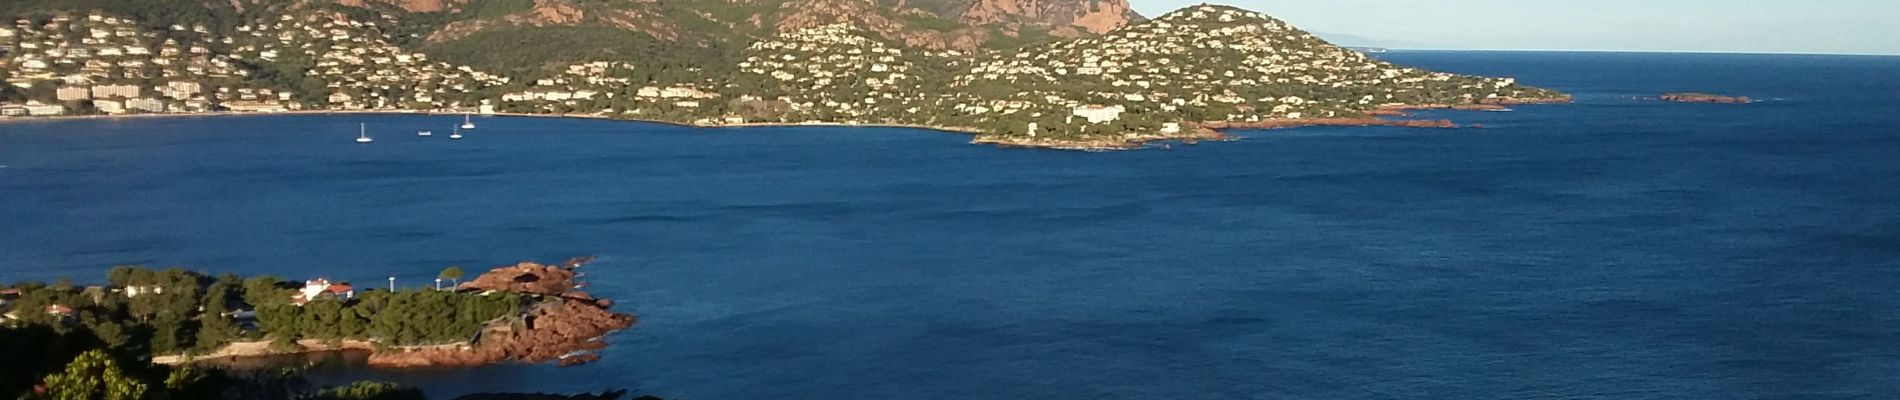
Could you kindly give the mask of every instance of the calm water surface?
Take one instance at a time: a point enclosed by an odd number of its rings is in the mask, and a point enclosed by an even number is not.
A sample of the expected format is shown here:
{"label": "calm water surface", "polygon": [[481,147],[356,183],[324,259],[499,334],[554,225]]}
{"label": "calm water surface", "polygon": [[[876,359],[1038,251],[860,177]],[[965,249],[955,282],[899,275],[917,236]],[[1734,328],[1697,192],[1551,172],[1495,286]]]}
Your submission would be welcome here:
{"label": "calm water surface", "polygon": [[[616,335],[602,362],[579,367],[517,366],[375,374],[328,372],[333,380],[369,376],[420,385],[439,395],[494,390],[580,391],[613,388],[691,399],[1128,399],[1155,398],[1266,399],[1889,399],[1900,397],[1900,58],[1532,53],[1389,53],[1387,59],[1458,72],[1506,75],[1577,94],[1579,105],[1522,107],[1517,112],[1429,114],[1489,125],[1487,129],[1328,128],[1242,133],[1245,141],[1103,155],[966,146],[967,136],[903,129],[781,128],[712,130],[607,121],[483,118],[466,141],[413,137],[415,129],[449,130],[454,116],[193,118],[0,124],[0,281],[70,277],[97,281],[112,264],[144,264],[257,274],[425,285],[439,268],[599,255],[587,269],[593,290],[642,317],[638,327]],[[1669,91],[1705,91],[1770,99],[1746,106],[1666,104],[1631,99]],[[351,144],[359,121],[371,124],[377,144]]]}

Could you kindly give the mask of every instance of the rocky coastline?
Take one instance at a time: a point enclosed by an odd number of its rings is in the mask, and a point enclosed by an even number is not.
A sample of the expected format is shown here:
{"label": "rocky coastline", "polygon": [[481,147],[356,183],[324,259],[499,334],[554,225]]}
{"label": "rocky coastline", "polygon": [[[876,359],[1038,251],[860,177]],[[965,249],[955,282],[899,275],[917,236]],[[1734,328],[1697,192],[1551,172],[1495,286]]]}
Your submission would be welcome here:
{"label": "rocky coastline", "polygon": [[1175,134],[1128,135],[1118,138],[1102,138],[1080,139],[980,135],[972,140],[971,144],[996,146],[1003,148],[1043,149],[1095,152],[1130,150],[1146,148],[1154,142],[1175,141],[1192,144],[1202,141],[1229,141],[1231,137],[1216,131],[1205,129],[1193,129],[1189,127]]}
{"label": "rocky coastline", "polygon": [[509,362],[540,363],[552,362],[562,366],[576,365],[599,360],[596,352],[608,346],[602,339],[608,333],[633,326],[635,320],[631,315],[610,313],[601,303],[564,297],[535,307],[521,324],[494,328],[484,331],[481,339],[470,345],[373,352],[368,359],[368,366],[383,368],[470,367]]}
{"label": "rocky coastline", "polygon": [[541,363],[553,362],[564,367],[598,360],[597,351],[605,348],[604,336],[611,332],[631,327],[636,321],[634,316],[610,311],[612,300],[596,298],[581,290],[576,269],[592,258],[578,258],[557,266],[527,262],[493,269],[456,288],[460,292],[508,292],[536,297],[540,300],[515,321],[505,324],[495,324],[484,330],[473,343],[460,346],[400,349],[374,352],[368,359],[369,366],[382,368],[467,367],[509,362]]}
{"label": "rocky coastline", "polygon": [[1746,104],[1754,102],[1751,98],[1744,96],[1731,96],[1701,93],[1668,93],[1660,96],[1659,99],[1666,102],[1695,103],[1738,104]]}
{"label": "rocky coastline", "polygon": [[594,297],[581,289],[579,267],[592,258],[576,258],[560,265],[547,265],[529,262],[495,268],[454,289],[476,296],[496,292],[506,292],[527,296],[531,301],[518,316],[492,321],[475,339],[466,342],[421,346],[384,346],[371,339],[301,339],[286,345],[263,341],[234,342],[208,354],[190,357],[178,356],[159,356],[152,359],[155,364],[175,364],[216,361],[228,361],[340,351],[368,351],[365,365],[376,368],[472,367],[508,362],[549,363],[565,366],[587,363],[598,359],[596,352],[608,346],[603,337],[612,332],[629,328],[637,322],[635,316],[611,311],[612,300]]}
{"label": "rocky coastline", "polygon": [[970,143],[1008,148],[1029,148],[1099,152],[1142,149],[1158,142],[1177,141],[1193,144],[1199,141],[1233,141],[1233,137],[1219,131],[1231,129],[1278,129],[1321,126],[1378,126],[1420,128],[1457,128],[1462,127],[1451,120],[1384,119],[1379,117],[1403,117],[1416,110],[1491,111],[1510,111],[1510,105],[1565,104],[1574,102],[1571,96],[1543,98],[1490,98],[1467,104],[1394,104],[1381,106],[1365,112],[1365,117],[1311,118],[1289,118],[1254,121],[1209,121],[1187,126],[1178,133],[1168,134],[1128,135],[1121,138],[1080,139],[979,135]]}
{"label": "rocky coastline", "polygon": [[1391,120],[1373,117],[1362,117],[1358,118],[1321,118],[1299,119],[1276,119],[1257,121],[1231,122],[1210,122],[1201,126],[1210,129],[1248,129],[1252,130],[1281,129],[1307,127],[1336,126],[1362,127],[1379,126],[1415,128],[1436,128],[1443,129],[1456,128],[1460,126],[1448,119],[1430,120]]}
{"label": "rocky coastline", "polygon": [[[700,128],[786,127],[813,126],[858,127],[888,127],[933,130],[954,133],[975,134],[970,144],[995,146],[1004,148],[1045,149],[1096,152],[1144,149],[1157,142],[1179,141],[1192,144],[1201,141],[1232,141],[1232,137],[1216,131],[1222,129],[1275,129],[1314,126],[1390,126],[1424,128],[1457,128],[1450,121],[1386,120],[1377,117],[1402,117],[1415,110],[1487,111],[1509,111],[1511,105],[1563,104],[1574,102],[1570,96],[1545,98],[1488,98],[1465,104],[1396,104],[1380,106],[1365,112],[1366,117],[1276,119],[1258,121],[1212,121],[1186,125],[1177,133],[1126,134],[1122,136],[1078,139],[1025,136],[984,135],[973,128],[899,124],[812,122],[754,123],[724,124],[707,121],[683,122],[588,114],[492,113],[484,116],[595,119],[655,123]],[[11,118],[0,118],[0,123],[11,122],[103,119],[107,120],[188,117],[304,115],[461,115],[455,112],[441,111],[347,111],[312,110],[271,113],[241,113],[229,112]],[[1666,101],[1715,102],[1726,99],[1748,102],[1748,97],[1726,98],[1683,97],[1679,101],[1665,94]]]}

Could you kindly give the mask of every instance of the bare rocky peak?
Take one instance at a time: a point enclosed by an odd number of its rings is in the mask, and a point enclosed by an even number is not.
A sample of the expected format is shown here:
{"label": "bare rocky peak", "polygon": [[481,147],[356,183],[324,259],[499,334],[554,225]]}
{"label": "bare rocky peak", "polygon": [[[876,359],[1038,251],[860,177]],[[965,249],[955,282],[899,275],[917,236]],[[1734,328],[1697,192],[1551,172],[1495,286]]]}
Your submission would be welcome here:
{"label": "bare rocky peak", "polygon": [[438,12],[450,10],[451,8],[468,2],[468,0],[335,0],[340,4],[355,7],[365,7],[378,4],[398,7],[411,12]]}
{"label": "bare rocky peak", "polygon": [[1095,34],[1101,34],[1126,25],[1141,18],[1132,9],[1126,0],[938,0],[943,1],[956,1],[970,3],[957,17],[960,21],[973,24],[987,24],[1009,22],[1017,22],[1056,28],[1074,27]]}

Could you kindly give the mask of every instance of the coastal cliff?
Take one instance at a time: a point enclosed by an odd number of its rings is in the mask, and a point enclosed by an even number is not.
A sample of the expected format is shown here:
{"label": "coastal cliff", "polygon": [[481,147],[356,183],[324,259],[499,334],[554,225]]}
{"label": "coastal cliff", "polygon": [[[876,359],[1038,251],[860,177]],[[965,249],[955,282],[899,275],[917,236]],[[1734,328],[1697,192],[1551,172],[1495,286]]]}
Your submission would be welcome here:
{"label": "coastal cliff", "polygon": [[611,332],[631,327],[635,322],[634,316],[610,312],[611,300],[595,298],[580,290],[575,271],[582,261],[571,261],[565,266],[553,266],[527,262],[494,269],[457,288],[460,292],[506,292],[534,296],[541,299],[519,318],[489,325],[473,343],[463,346],[426,348],[396,351],[378,351],[369,357],[370,366],[392,368],[477,366],[509,361],[534,363],[555,362],[564,366],[594,361],[599,357],[594,352],[607,347],[602,337]]}
{"label": "coastal cliff", "polygon": [[[346,284],[324,282],[319,284],[321,296],[299,297],[293,303],[270,303],[283,294],[260,282],[252,290],[262,296],[247,296],[247,302],[258,303],[257,333],[267,340],[233,341],[188,356],[158,355],[151,360],[158,365],[220,360],[231,362],[247,359],[344,350],[368,352],[367,365],[380,368],[465,367],[508,362],[578,364],[598,360],[596,352],[608,346],[603,336],[635,325],[635,316],[611,311],[612,301],[581,292],[578,269],[588,258],[578,258],[558,266],[527,262],[495,268],[452,290],[431,290],[408,292],[369,292],[357,297]],[[442,317],[480,315],[480,317],[446,320]]]}
{"label": "coastal cliff", "polygon": [[461,345],[381,349],[370,355],[368,362],[370,366],[392,368],[477,366],[509,361],[534,363],[549,362],[570,365],[588,362],[599,358],[593,352],[606,347],[602,337],[611,332],[631,327],[635,322],[634,316],[610,312],[611,301],[595,298],[579,289],[576,270],[587,259],[575,259],[560,267],[529,262],[495,268],[456,288],[458,292],[486,295],[490,293],[509,293],[526,296],[531,303],[518,315],[489,322],[475,339]]}
{"label": "coastal cliff", "polygon": [[[379,275],[370,288],[321,277],[294,282],[271,276],[243,278],[233,274],[212,275],[180,268],[157,270],[134,266],[112,267],[103,284],[81,286],[64,279],[53,284],[34,282],[0,283],[0,342],[18,354],[1,370],[0,393],[17,394],[36,383],[50,392],[70,389],[80,399],[89,391],[59,386],[82,382],[57,377],[57,367],[67,360],[97,368],[99,359],[138,363],[129,367],[138,378],[159,377],[168,392],[160,398],[218,398],[215,388],[253,378],[274,382],[295,377],[270,373],[228,380],[206,371],[280,368],[287,362],[300,365],[321,360],[362,361],[373,368],[458,367],[508,362],[578,364],[596,360],[608,333],[633,326],[634,316],[608,310],[613,302],[582,292],[579,269],[589,258],[578,258],[560,265],[522,263],[494,269],[459,287],[403,287],[391,276],[386,290]],[[358,393],[408,391],[391,384],[361,382],[334,390]],[[438,276],[447,281],[462,278],[460,267],[447,267]],[[283,393],[317,393],[297,387],[278,385],[270,388]],[[267,398],[258,393],[225,394],[226,398]],[[172,366],[199,363],[218,367],[202,369]],[[288,398],[341,398],[297,395]]]}

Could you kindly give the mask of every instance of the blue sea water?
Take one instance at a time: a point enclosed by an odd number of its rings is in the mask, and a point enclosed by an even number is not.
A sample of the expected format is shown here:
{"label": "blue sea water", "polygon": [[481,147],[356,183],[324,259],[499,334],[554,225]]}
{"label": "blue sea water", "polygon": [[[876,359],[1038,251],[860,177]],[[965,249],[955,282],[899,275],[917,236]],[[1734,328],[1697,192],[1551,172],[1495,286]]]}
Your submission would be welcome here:
{"label": "blue sea water", "polygon": [[[962,135],[910,129],[822,128],[695,129],[655,124],[562,119],[482,118],[466,141],[413,137],[414,129],[449,130],[454,116],[224,117],[0,124],[0,281],[98,278],[113,264],[181,265],[228,272],[423,285],[441,268],[600,255],[586,270],[593,291],[642,318],[636,328],[614,335],[602,362],[577,367],[521,366],[329,376],[392,378],[442,395],[499,390],[583,391],[616,388],[687,399],[1139,399],[1891,399],[1900,397],[1900,58],[1682,54],[1394,52],[1382,58],[1442,70],[1507,76],[1576,94],[1577,105],[1525,106],[1508,113],[1426,113],[1487,126],[1481,129],[1324,128],[1239,132],[1244,141],[1099,154],[972,147]],[[1767,99],[1752,105],[1665,104],[1636,98],[1674,91],[1703,91]],[[359,121],[371,124],[377,144],[351,144]]]}

